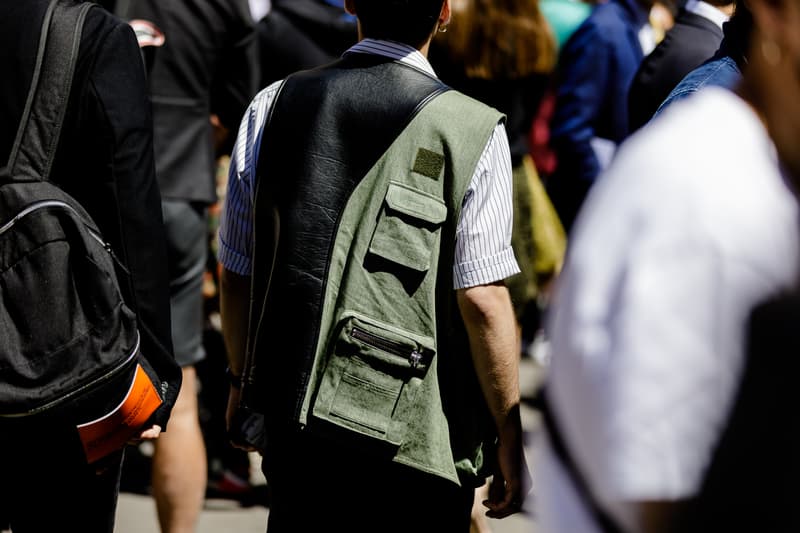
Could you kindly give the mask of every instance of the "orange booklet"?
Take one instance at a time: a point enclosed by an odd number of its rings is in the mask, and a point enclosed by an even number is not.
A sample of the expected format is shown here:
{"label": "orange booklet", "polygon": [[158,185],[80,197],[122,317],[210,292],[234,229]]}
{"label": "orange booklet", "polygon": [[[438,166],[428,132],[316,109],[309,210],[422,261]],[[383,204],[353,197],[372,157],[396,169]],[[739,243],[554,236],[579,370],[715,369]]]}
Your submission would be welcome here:
{"label": "orange booklet", "polygon": [[135,435],[139,432],[152,414],[160,405],[162,401],[150,379],[140,365],[137,365],[135,376],[127,394],[121,403],[109,413],[100,418],[77,426],[78,430],[88,462],[92,463],[121,448]]}

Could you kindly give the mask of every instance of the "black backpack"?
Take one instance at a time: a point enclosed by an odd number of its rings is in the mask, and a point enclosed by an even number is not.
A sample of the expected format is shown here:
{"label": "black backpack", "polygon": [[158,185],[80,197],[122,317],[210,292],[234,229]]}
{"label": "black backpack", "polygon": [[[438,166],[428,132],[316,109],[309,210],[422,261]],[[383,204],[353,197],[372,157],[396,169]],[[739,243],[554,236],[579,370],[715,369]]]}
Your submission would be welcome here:
{"label": "black backpack", "polygon": [[48,181],[66,110],[84,22],[93,4],[52,0],[45,16],[30,92],[7,166],[0,170],[0,434],[16,424],[25,427],[52,427],[53,421],[77,426],[115,408],[128,392],[139,362],[139,336],[136,315],[122,299],[115,264],[124,270],[87,212],[69,195]]}

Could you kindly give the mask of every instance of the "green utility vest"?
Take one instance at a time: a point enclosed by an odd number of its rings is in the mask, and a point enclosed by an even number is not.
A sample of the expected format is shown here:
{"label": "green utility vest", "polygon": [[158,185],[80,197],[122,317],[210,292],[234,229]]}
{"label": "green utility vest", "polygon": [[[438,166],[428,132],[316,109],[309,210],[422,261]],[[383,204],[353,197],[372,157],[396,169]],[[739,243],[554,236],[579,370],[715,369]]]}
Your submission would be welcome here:
{"label": "green utility vest", "polygon": [[[273,274],[252,353],[260,370],[245,381],[275,392],[255,401],[268,418],[268,439],[280,439],[288,423],[299,425],[305,431],[352,444],[366,453],[381,454],[396,462],[459,483],[479,485],[494,454],[494,426],[479,387],[453,288],[453,260],[457,227],[465,194],[485,145],[502,116],[498,112],[459,93],[443,87],[419,102],[410,120],[365,175],[355,181],[341,208],[327,206],[323,219],[332,220],[330,242],[317,234],[308,248],[327,254],[324,270],[309,273],[296,265],[281,274],[284,263],[299,264],[305,259],[293,257],[288,245],[271,263]],[[314,228],[304,229],[305,219],[318,211],[299,204],[294,187],[319,192],[320,182],[309,186],[293,183],[269,194],[286,199],[274,201],[279,240],[293,247]],[[286,316],[310,311],[305,303],[297,304],[297,293],[321,277],[320,305],[309,313],[318,318],[307,360],[286,344],[274,350],[276,339],[305,335],[288,333],[298,320]],[[407,76],[423,75],[391,62],[377,67]],[[288,122],[265,135],[276,142],[295,127]],[[259,179],[270,180],[268,157],[282,157],[277,150],[262,158],[266,169]],[[321,183],[330,184],[316,164],[302,172],[318,174]],[[295,387],[296,404],[281,402]],[[325,169],[331,154],[325,154],[319,167]],[[319,149],[303,152],[317,158]],[[277,174],[293,174],[283,166]],[[257,214],[266,210],[257,200]],[[362,76],[362,70],[344,76]],[[337,195],[329,190],[334,205]]]}

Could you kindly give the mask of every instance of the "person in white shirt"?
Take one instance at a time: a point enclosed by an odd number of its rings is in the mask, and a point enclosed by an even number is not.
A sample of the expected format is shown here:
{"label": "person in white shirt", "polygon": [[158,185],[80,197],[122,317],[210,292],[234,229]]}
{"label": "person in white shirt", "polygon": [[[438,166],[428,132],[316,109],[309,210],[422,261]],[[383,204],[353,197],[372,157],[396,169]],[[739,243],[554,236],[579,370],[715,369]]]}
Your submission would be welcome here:
{"label": "person in white shirt", "polygon": [[[597,183],[577,223],[553,302],[548,329],[552,345],[552,364],[546,387],[547,404],[555,422],[538,444],[534,468],[538,525],[547,533],[578,533],[604,531],[596,517],[602,513],[621,531],[650,533],[670,530],[683,503],[697,494],[739,383],[744,354],[747,319],[754,306],[796,284],[800,270],[800,226],[796,191],[800,173],[800,0],[751,1],[754,24],[744,81],[735,93],[712,87],[675,106],[623,145],[617,159]],[[567,457],[554,451],[560,436]]]}

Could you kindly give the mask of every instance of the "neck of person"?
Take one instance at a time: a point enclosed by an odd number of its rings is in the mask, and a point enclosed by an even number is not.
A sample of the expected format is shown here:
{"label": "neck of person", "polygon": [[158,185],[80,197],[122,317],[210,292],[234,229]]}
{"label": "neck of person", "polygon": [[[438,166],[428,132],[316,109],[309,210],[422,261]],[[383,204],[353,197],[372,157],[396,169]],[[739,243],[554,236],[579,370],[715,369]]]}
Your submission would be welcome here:
{"label": "neck of person", "polygon": [[417,48],[423,56],[428,57],[430,47],[431,39],[428,39],[421,47]]}
{"label": "neck of person", "polygon": [[732,3],[724,6],[712,5],[713,7],[721,12],[725,15],[730,18],[733,15],[735,4]]}
{"label": "neck of person", "polygon": [[[419,51],[423,56],[427,58],[429,53],[430,46],[434,33],[431,34],[431,35],[422,45],[418,46],[408,45],[413,47]],[[378,40],[381,38],[373,37],[364,34],[359,24],[358,30],[358,34],[359,42],[367,38],[372,38]],[[438,30],[438,24],[437,27]]]}

